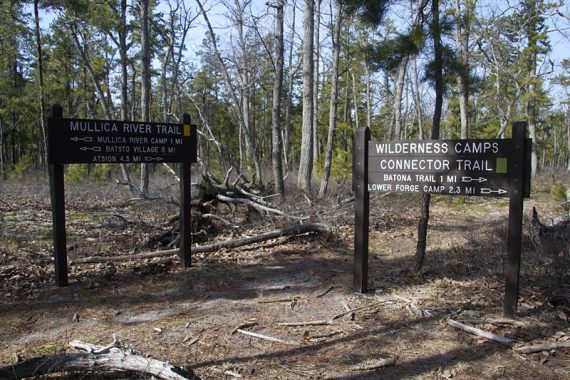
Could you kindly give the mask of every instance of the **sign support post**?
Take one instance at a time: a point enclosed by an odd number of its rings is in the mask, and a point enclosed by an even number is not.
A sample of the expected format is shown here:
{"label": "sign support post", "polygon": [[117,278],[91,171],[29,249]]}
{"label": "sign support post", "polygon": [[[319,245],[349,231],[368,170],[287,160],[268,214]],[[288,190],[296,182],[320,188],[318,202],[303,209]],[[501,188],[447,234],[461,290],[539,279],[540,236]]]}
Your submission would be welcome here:
{"label": "sign support post", "polygon": [[[180,170],[180,242],[180,257],[183,267],[187,268],[191,266],[191,165],[187,163],[182,163]],[[183,128],[190,128],[191,135],[195,137],[196,132],[195,127],[191,125],[190,115],[187,113],[183,113],[182,120]]]}
{"label": "sign support post", "polygon": [[403,141],[370,141],[370,130],[364,127],[357,130],[353,162],[353,190],[355,194],[354,278],[354,285],[358,292],[367,292],[369,222],[369,191],[405,193],[418,193],[477,196],[509,197],[509,217],[505,274],[504,317],[513,318],[517,310],[519,291],[523,210],[523,198],[530,197],[530,153],[532,141],[526,138],[526,122],[515,122],[512,126],[512,139],[417,140]]}
{"label": "sign support post", "polygon": [[511,159],[513,164],[511,168],[510,179],[509,219],[508,226],[507,249],[507,255],[505,269],[505,278],[506,282],[504,304],[504,316],[508,318],[513,318],[517,310],[519,291],[520,266],[523,212],[523,198],[526,186],[525,181],[526,176],[525,169],[526,165],[525,152],[526,122],[515,122],[512,126],[512,131],[513,151]]}
{"label": "sign support post", "polygon": [[356,134],[353,175],[353,189],[355,193],[355,224],[354,247],[354,286],[359,292],[364,293],[368,291],[368,253],[369,231],[369,202],[368,179],[368,143],[370,139],[370,129],[367,127],[358,129]]}
{"label": "sign support post", "polygon": [[[54,255],[55,263],[55,272],[56,284],[61,287],[68,285],[68,269],[66,239],[65,212],[64,166],[60,163],[49,163],[50,192],[52,208],[53,228]],[[63,117],[62,107],[56,103],[51,109],[51,116],[48,120],[48,132],[57,127],[57,121]]]}
{"label": "sign support post", "polygon": [[181,123],[142,122],[121,120],[107,120],[63,118],[62,106],[54,104],[51,109],[51,114],[48,120],[48,159],[53,222],[53,233],[56,283],[59,287],[68,285],[68,271],[65,220],[64,164],[77,163],[93,164],[98,163],[134,164],[154,162],[159,163],[180,163],[180,247],[179,256],[184,267],[191,266],[191,163],[197,162],[197,127],[191,124],[189,113],[182,115]]}

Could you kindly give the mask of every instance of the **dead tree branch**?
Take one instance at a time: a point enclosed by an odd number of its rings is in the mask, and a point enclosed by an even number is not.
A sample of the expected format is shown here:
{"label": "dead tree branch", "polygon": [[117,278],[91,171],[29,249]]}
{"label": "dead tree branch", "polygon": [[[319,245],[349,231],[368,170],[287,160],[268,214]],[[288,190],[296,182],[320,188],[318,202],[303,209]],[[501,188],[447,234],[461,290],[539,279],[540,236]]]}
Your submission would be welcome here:
{"label": "dead tree branch", "polygon": [[[192,253],[205,253],[217,251],[226,248],[235,248],[268,240],[288,236],[305,234],[306,233],[320,233],[325,234],[331,232],[328,228],[321,224],[303,224],[272,231],[245,238],[215,243],[214,244],[195,247],[192,247]],[[81,258],[72,260],[72,264],[98,263],[117,262],[171,256],[179,254],[179,249],[173,249],[164,251],[150,252],[137,254],[105,257],[97,256]]]}
{"label": "dead tree branch", "polygon": [[87,352],[78,352],[64,353],[48,356],[33,358],[11,365],[0,368],[0,378],[7,380],[16,380],[29,377],[33,377],[64,372],[131,372],[150,375],[158,379],[169,380],[180,380],[197,379],[195,375],[182,368],[151,358],[134,354],[129,350],[122,349],[119,343],[115,341],[109,346],[101,347],[73,340],[69,345],[73,348]]}

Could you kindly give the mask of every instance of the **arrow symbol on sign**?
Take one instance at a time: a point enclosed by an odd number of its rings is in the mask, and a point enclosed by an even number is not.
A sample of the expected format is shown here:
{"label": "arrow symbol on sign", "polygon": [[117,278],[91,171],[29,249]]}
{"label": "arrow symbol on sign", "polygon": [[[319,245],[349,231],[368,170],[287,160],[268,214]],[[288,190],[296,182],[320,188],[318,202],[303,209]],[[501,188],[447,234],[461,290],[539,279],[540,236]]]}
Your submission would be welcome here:
{"label": "arrow symbol on sign", "polygon": [[494,189],[486,188],[481,188],[480,191],[481,194],[496,194],[501,195],[507,193],[507,191],[502,189],[492,190]]}
{"label": "arrow symbol on sign", "polygon": [[80,147],[79,149],[82,151],[88,151],[88,150],[96,152],[101,152],[102,148],[98,146],[94,147]]}
{"label": "arrow symbol on sign", "polygon": [[93,140],[93,138],[91,137],[79,137],[75,136],[70,138],[71,140],[76,142],[80,141],[87,142],[92,142]]}
{"label": "arrow symbol on sign", "polygon": [[478,183],[486,182],[487,180],[486,178],[482,177],[475,178],[467,176],[462,176],[462,182],[480,182]]}
{"label": "arrow symbol on sign", "polygon": [[145,157],[145,161],[161,161],[164,159],[161,157]]}

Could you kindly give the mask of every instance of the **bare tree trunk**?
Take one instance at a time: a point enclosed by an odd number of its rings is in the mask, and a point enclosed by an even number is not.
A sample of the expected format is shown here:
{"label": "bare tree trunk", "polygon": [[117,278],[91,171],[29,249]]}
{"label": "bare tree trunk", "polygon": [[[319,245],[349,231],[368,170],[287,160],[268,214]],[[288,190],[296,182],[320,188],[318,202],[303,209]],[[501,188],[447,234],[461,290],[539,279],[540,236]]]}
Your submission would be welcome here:
{"label": "bare tree trunk", "polygon": [[[238,32],[238,43],[240,55],[239,54],[238,63],[239,91],[241,102],[241,113],[244,125],[248,127],[243,128],[242,132],[247,133],[248,130],[253,133],[252,123],[250,120],[250,111],[251,101],[250,78],[248,66],[248,54],[244,34],[244,21],[245,3],[242,5],[238,0],[234,0],[235,10],[235,21]],[[256,148],[250,143],[250,139],[246,136],[245,140],[246,156],[252,159],[257,156]],[[256,180],[262,181],[257,175],[261,175],[261,171],[256,172]]]}
{"label": "bare tree trunk", "polygon": [[320,146],[318,136],[318,131],[319,127],[318,123],[319,115],[319,104],[318,100],[319,96],[319,74],[320,52],[320,30],[321,8],[322,0],[314,0],[316,5],[315,14],[314,43],[314,69],[313,92],[313,171],[317,170],[318,163],[320,152]]}
{"label": "bare tree trunk", "polygon": [[399,65],[397,79],[395,85],[392,122],[393,128],[391,126],[390,130],[394,131],[394,136],[390,137],[396,140],[400,140],[402,132],[402,99],[406,75],[407,68],[410,57],[409,55],[405,55],[402,59]]}
{"label": "bare tree trunk", "polygon": [[35,31],[36,49],[38,66],[39,92],[40,125],[41,143],[42,159],[43,163],[47,163],[47,139],[45,123],[45,91],[43,69],[43,62],[42,45],[41,32],[39,20],[39,0],[34,0],[34,13]]}
{"label": "bare tree trunk", "polygon": [[567,167],[567,172],[570,172],[570,104],[568,107],[567,127],[567,152],[568,156]]}
{"label": "bare tree trunk", "polygon": [[314,110],[313,97],[314,64],[313,53],[314,22],[314,0],[305,0],[304,29],[303,54],[303,100],[301,152],[300,158],[298,178],[298,187],[303,190],[311,190],[313,151],[314,147],[313,134],[313,114]]}
{"label": "bare tree trunk", "polygon": [[332,42],[333,48],[331,80],[331,88],[329,112],[329,121],[326,150],[325,152],[324,171],[319,192],[319,196],[322,197],[326,194],[331,169],[332,157],[336,127],[336,119],[338,104],[338,85],[340,46],[340,34],[342,23],[342,4],[337,2],[335,20],[332,32]]}
{"label": "bare tree trunk", "polygon": [[285,110],[285,125],[283,133],[283,148],[285,167],[288,172],[291,167],[290,150],[290,135],[292,123],[291,118],[291,114],[293,90],[293,84],[294,76],[296,75],[298,67],[293,70],[293,57],[296,17],[296,0],[293,0],[292,9],[292,22],[290,40],[288,63],[288,67],[289,73],[287,85],[287,102]]}
{"label": "bare tree trunk", "polygon": [[284,41],[283,37],[284,13],[284,0],[279,0],[275,5],[275,67],[273,93],[272,122],[272,164],[275,192],[284,198],[285,193],[283,175],[281,144],[281,105],[283,77],[284,55]]}
{"label": "bare tree trunk", "polygon": [[470,0],[466,0],[464,15],[461,9],[461,0],[455,0],[456,23],[455,40],[458,59],[463,67],[461,72],[456,75],[457,91],[458,92],[461,124],[461,130],[460,135],[462,139],[467,139],[469,127],[468,112],[469,89],[466,82],[468,74],[467,70],[469,55],[468,45],[470,24],[471,10]]}
{"label": "bare tree trunk", "polygon": [[356,130],[361,127],[360,126],[358,108],[358,95],[356,83],[356,79],[354,73],[354,72],[351,73],[352,81],[352,86],[353,104],[354,116],[355,126],[355,130]]}
{"label": "bare tree trunk", "polygon": [[366,100],[367,110],[366,127],[371,128],[372,109],[371,88],[371,74],[370,67],[368,63],[365,63],[366,86]]}
{"label": "bare tree trunk", "polygon": [[[128,57],[127,52],[128,48],[127,41],[127,22],[126,18],[127,10],[127,0],[121,0],[120,9],[120,19],[121,21],[118,33],[118,42],[121,70],[121,116],[122,120],[128,120],[129,118],[128,81]],[[131,192],[134,192],[134,187],[132,184],[126,164],[120,164],[120,167],[123,179]]]}
{"label": "bare tree trunk", "polygon": [[[91,78],[98,96],[100,100],[103,111],[105,115],[108,119],[112,119],[112,115],[111,106],[108,102],[98,77],[95,73],[89,57],[88,51],[86,46],[81,44],[79,40],[79,32],[78,27],[76,22],[71,22],[71,31],[72,37],[79,51],[80,55],[87,70]],[[86,111],[87,115],[90,111]]]}
{"label": "bare tree trunk", "polygon": [[[143,121],[148,122],[150,121],[150,99],[151,83],[150,62],[151,58],[150,45],[149,16],[149,0],[140,0],[141,10],[142,10],[141,19],[141,43],[142,47],[141,56],[142,63],[141,70],[141,110]],[[142,195],[147,197],[149,190],[149,164],[141,164],[140,190]]]}
{"label": "bare tree trunk", "polygon": [[536,53],[531,53],[531,57],[529,59],[529,82],[527,92],[527,110],[528,126],[529,138],[532,139],[531,160],[531,177],[534,179],[537,172],[538,164],[537,146],[536,141],[537,136],[536,133],[537,129],[536,122],[537,118],[536,103],[536,83],[537,79],[536,72]]}
{"label": "bare tree trunk", "polygon": [[420,94],[419,78],[419,74],[417,66],[417,59],[418,58],[414,57],[413,62],[413,88],[412,93],[413,95],[416,114],[418,125],[418,139],[423,141],[425,135],[423,119],[423,115],[422,104]]}
{"label": "bare tree trunk", "polygon": [[202,3],[200,0],[196,0],[208,29],[208,32],[212,41],[213,48],[217,59],[221,67],[223,76],[227,86],[232,102],[232,107],[236,116],[239,125],[240,133],[243,132],[247,146],[251,147],[252,157],[254,162],[255,170],[256,182],[261,182],[261,168],[259,159],[255,153],[257,150],[253,134],[240,105],[241,104],[232,81],[226,65],[222,57],[216,41],[216,36]]}
{"label": "bare tree trunk", "polygon": [[[432,0],[431,7],[432,18],[430,26],[434,47],[434,71],[435,93],[436,94],[433,118],[433,123],[431,137],[433,139],[439,139],[439,132],[442,112],[444,84],[443,79],[443,50],[441,38],[441,31],[439,21],[439,0]],[[430,194],[424,193],[422,201],[422,209],[420,219],[418,226],[418,239],[414,265],[414,270],[416,273],[420,272],[423,266],[425,256],[427,239],[427,233],[429,218]]]}

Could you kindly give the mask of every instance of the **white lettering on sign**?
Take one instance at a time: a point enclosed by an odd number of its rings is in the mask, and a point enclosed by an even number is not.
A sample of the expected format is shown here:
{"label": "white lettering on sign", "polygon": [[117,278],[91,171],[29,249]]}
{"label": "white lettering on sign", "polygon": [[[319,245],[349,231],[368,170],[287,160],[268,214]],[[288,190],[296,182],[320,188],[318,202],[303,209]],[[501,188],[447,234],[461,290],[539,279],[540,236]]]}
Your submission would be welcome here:
{"label": "white lettering on sign", "polygon": [[70,121],[70,130],[74,132],[105,132],[109,133],[114,132],[118,132],[117,126],[113,123],[107,122],[85,121]]}
{"label": "white lettering on sign", "polygon": [[158,147],[152,146],[134,146],[133,149],[134,153],[158,153]]}
{"label": "white lettering on sign", "polygon": [[386,181],[408,181],[408,182],[412,180],[411,175],[407,174],[384,174],[383,176],[383,180]]}
{"label": "white lettering on sign", "polygon": [[460,154],[463,153],[483,154],[486,153],[495,153],[495,154],[499,152],[499,142],[471,142],[467,141],[465,142],[457,142],[454,146],[455,152]]}
{"label": "white lettering on sign", "polygon": [[464,171],[462,170],[469,171],[494,171],[488,160],[481,160],[461,159],[457,159],[456,161],[458,165],[458,169]]}
{"label": "white lettering on sign", "polygon": [[424,175],[420,174],[419,175],[415,175],[416,181],[421,182],[436,182],[435,175],[431,174],[428,174]]}
{"label": "white lettering on sign", "polygon": [[98,163],[112,163],[117,162],[117,157],[115,156],[103,156],[95,155],[97,156],[93,156],[93,161],[91,162]]}
{"label": "white lettering on sign", "polygon": [[166,144],[168,142],[168,138],[162,137],[164,138],[151,138],[151,144]]}
{"label": "white lettering on sign", "polygon": [[123,126],[123,132],[126,133],[133,133],[148,134],[152,133],[151,130],[151,125],[139,123],[124,123]]}
{"label": "white lettering on sign", "polygon": [[181,127],[177,125],[175,126],[157,125],[156,128],[158,134],[166,134],[181,135],[182,133]]}
{"label": "white lettering on sign", "polygon": [[106,146],[105,148],[105,152],[110,153],[130,153],[130,147],[128,146]]}
{"label": "white lettering on sign", "polygon": [[432,185],[424,185],[422,189],[424,193],[443,193],[445,189],[445,186],[440,185],[436,186]]}
{"label": "white lettering on sign", "polygon": [[397,142],[392,144],[386,143],[376,143],[376,153],[379,154],[444,154],[450,151],[446,142]]}
{"label": "white lettering on sign", "polygon": [[126,142],[126,138],[122,136],[97,136],[97,143],[114,144],[125,144]]}
{"label": "white lettering on sign", "polygon": [[419,185],[398,184],[397,184],[395,186],[395,191],[398,192],[419,192]]}
{"label": "white lettering on sign", "polygon": [[368,191],[374,191],[391,192],[392,190],[392,185],[390,184],[368,184]]}
{"label": "white lettering on sign", "polygon": [[146,137],[130,137],[129,139],[129,143],[134,144],[147,144],[148,142],[148,138]]}
{"label": "white lettering on sign", "polygon": [[430,170],[447,171],[451,168],[449,167],[450,161],[446,159],[381,159],[380,162],[380,169],[385,170]]}

